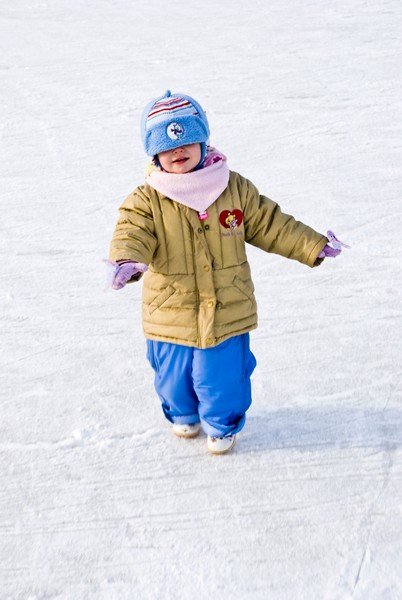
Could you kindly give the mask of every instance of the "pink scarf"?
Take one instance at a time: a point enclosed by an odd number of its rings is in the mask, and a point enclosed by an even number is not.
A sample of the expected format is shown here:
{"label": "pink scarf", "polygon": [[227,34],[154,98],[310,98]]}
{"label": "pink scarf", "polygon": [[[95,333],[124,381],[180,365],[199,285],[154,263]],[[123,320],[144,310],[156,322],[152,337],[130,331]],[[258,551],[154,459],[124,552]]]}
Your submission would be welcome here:
{"label": "pink scarf", "polygon": [[201,169],[183,174],[172,174],[161,170],[156,167],[147,174],[145,179],[148,184],[156,190],[171,199],[201,213],[205,212],[215,201],[226,188],[228,184],[229,176],[229,171],[226,156],[213,148],[208,147],[206,156],[203,162]]}

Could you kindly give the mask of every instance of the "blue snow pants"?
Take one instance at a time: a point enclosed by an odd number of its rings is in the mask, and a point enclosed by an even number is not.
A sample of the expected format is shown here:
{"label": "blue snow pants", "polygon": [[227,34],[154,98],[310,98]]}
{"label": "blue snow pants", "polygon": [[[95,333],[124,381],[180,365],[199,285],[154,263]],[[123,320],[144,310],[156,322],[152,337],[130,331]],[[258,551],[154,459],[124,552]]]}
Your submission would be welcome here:
{"label": "blue snow pants", "polygon": [[243,428],[245,421],[245,414],[251,403],[251,384],[250,377],[256,365],[256,360],[249,347],[249,333],[230,338],[213,348],[202,349],[164,342],[147,340],[147,357],[155,373],[155,389],[161,401],[163,411],[167,419],[173,423],[191,424],[200,422],[204,431],[210,436],[221,437],[237,433]]}

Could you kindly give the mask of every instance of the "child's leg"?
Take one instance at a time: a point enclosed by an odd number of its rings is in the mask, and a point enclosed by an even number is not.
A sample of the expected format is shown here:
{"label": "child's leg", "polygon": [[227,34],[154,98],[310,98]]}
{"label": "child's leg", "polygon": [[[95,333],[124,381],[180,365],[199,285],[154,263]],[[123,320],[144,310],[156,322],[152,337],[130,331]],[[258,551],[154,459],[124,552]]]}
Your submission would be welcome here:
{"label": "child's leg", "polygon": [[249,347],[249,333],[233,337],[215,347],[203,350],[194,349],[193,375],[194,388],[199,400],[199,413],[203,429],[209,436],[222,437],[235,434],[243,428],[245,421],[245,414],[251,403],[251,386],[250,377],[256,365],[256,360]]}
{"label": "child's leg", "polygon": [[184,424],[194,424],[200,421],[198,413],[198,399],[193,387],[192,374],[193,348],[170,343],[147,340],[147,357],[155,373],[155,388],[161,400],[163,412],[168,420],[173,423]]}

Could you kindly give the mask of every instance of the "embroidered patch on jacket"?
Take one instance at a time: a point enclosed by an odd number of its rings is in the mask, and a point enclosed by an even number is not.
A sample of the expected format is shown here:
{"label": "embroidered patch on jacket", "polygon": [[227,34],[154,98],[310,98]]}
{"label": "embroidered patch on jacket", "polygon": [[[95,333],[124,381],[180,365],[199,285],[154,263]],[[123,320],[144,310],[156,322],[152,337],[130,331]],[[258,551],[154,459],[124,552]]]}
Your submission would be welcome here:
{"label": "embroidered patch on jacket", "polygon": [[238,209],[235,209],[231,211],[225,210],[220,213],[219,218],[220,223],[225,229],[229,229],[231,231],[235,230],[236,228],[240,226],[243,220],[243,215],[242,211]]}

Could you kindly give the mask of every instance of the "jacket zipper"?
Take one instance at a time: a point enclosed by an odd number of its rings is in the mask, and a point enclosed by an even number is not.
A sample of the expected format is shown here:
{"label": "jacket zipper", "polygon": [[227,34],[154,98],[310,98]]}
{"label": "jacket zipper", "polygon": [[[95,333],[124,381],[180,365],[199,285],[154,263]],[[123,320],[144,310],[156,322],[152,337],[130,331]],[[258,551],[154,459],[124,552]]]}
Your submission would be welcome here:
{"label": "jacket zipper", "polygon": [[192,251],[193,269],[195,288],[196,298],[196,302],[197,320],[196,318],[197,326],[197,345],[201,348],[201,342],[199,328],[199,320],[198,322],[199,314],[199,308],[200,304],[199,291],[197,280],[196,271],[195,248],[194,237],[194,231],[191,226],[191,239]]}

